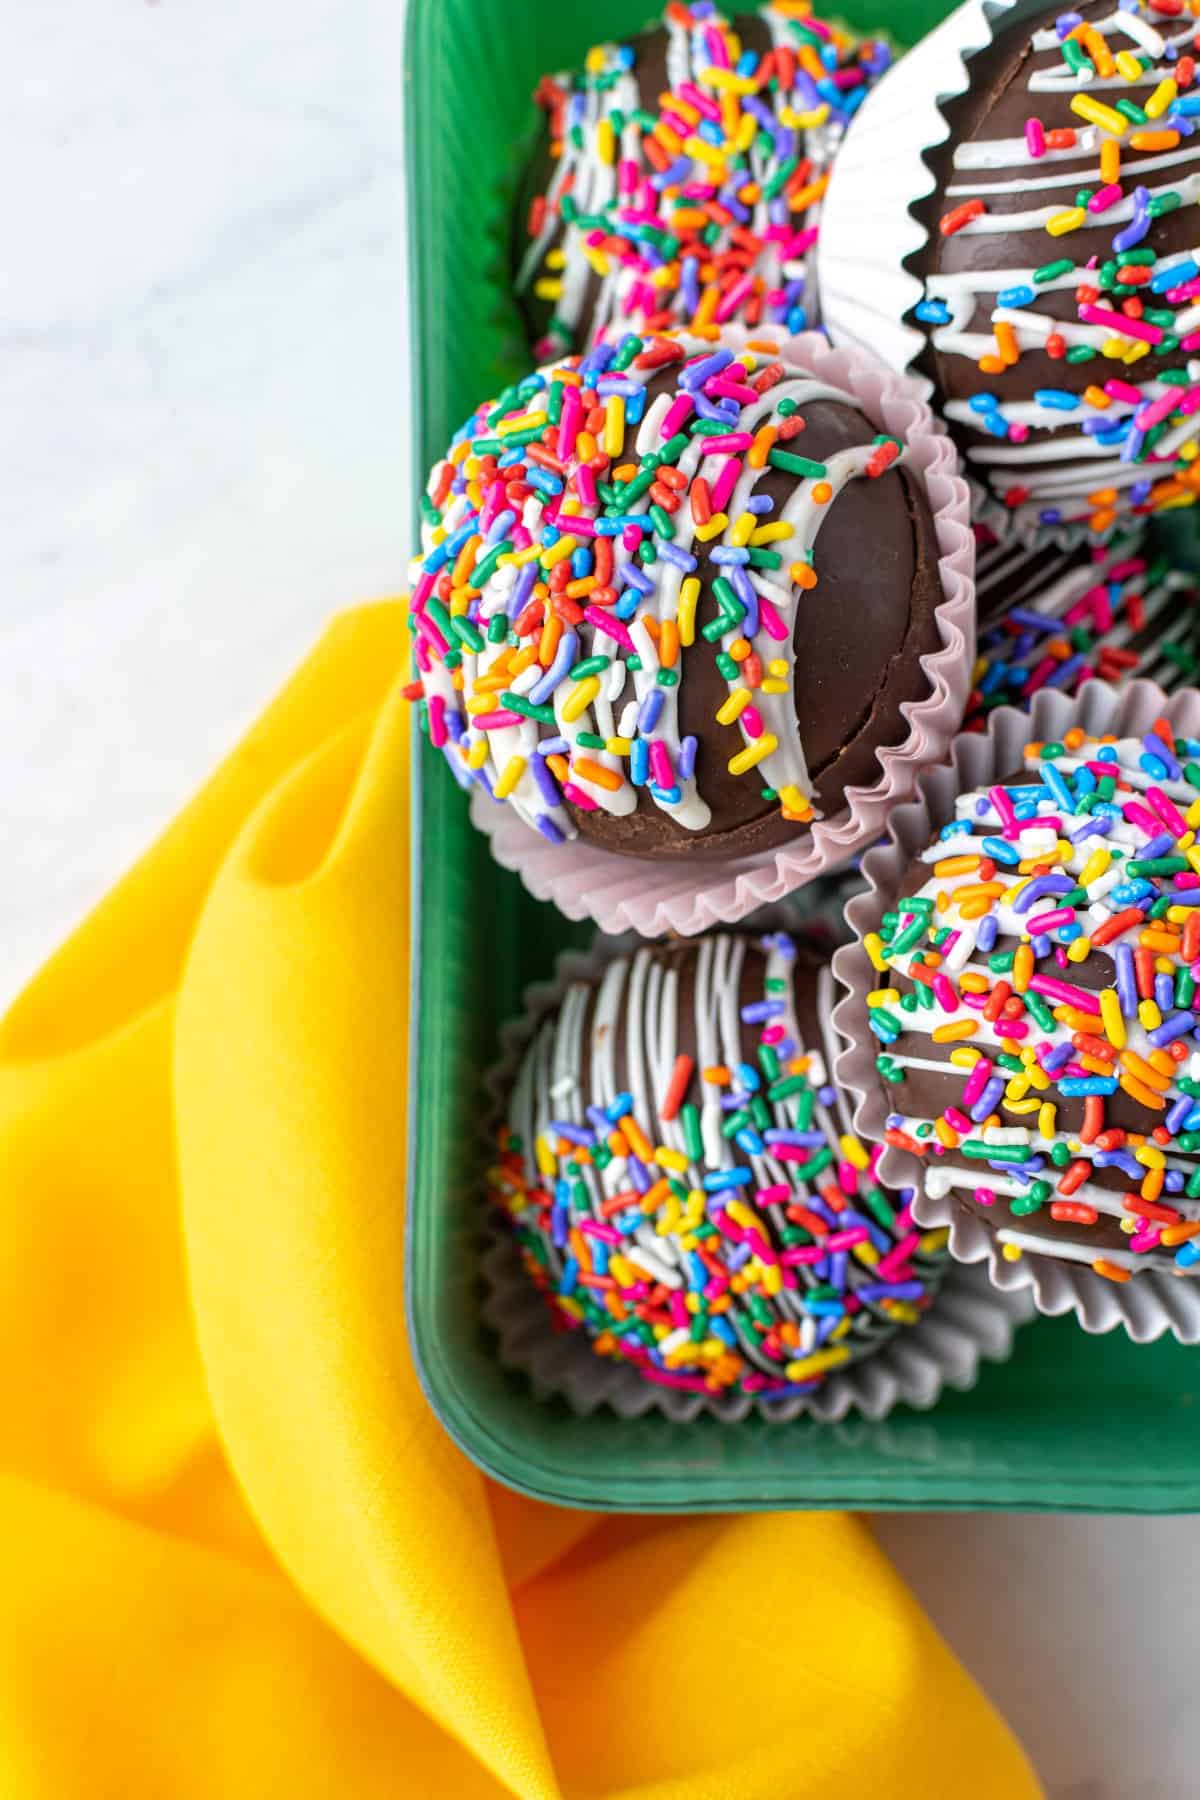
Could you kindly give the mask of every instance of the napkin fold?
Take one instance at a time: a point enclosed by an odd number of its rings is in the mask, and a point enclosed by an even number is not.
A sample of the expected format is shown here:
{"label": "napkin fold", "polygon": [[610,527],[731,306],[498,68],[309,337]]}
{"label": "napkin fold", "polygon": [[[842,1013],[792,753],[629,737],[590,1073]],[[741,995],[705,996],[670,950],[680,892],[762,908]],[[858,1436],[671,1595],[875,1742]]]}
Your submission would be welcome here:
{"label": "napkin fold", "polygon": [[408,965],[408,775],[411,729],[404,702],[403,607],[383,601],[337,617],[309,659],[193,802],[36,978],[0,1024],[0,1791],[16,1800],[452,1797],[456,1800],[777,1800],[820,1795],[1021,1800],[1040,1791],[1019,1747],[855,1518],[809,1514],[683,1519],[608,1518],[556,1510],[494,1488],[451,1446],[422,1399],[408,1350],[402,1302]]}

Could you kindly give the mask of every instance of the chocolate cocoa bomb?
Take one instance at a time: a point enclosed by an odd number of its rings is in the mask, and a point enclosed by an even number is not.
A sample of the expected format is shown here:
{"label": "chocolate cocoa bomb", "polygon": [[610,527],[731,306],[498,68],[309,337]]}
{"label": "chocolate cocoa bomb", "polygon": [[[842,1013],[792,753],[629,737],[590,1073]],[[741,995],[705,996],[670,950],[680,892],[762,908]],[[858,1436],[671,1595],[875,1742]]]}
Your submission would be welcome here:
{"label": "chocolate cocoa bomb", "polygon": [[417,685],[429,734],[464,787],[475,781],[556,844],[575,835],[627,855],[731,857],[780,844],[842,808],[847,785],[868,785],[879,775],[878,749],[905,741],[902,705],[929,692],[921,659],[939,647],[937,537],[923,489],[906,468],[904,446],[877,433],[849,396],[763,352],[733,352],[691,340],[633,337],[536,373],[478,411],[430,478],[422,554],[412,571]]}
{"label": "chocolate cocoa bomb", "polygon": [[1199,345],[1193,203],[1200,194],[1200,138],[1194,138],[1194,18],[1168,15],[1139,0],[1119,10],[1105,0],[1064,15],[1048,7],[1032,25],[998,26],[994,44],[968,60],[969,92],[944,106],[950,137],[927,157],[937,179],[934,194],[917,209],[930,238],[913,264],[926,289],[914,315],[929,337],[923,364],[969,466],[1028,532],[1069,522],[1104,532],[1119,515],[1143,516],[1197,491],[1179,452],[1194,441],[1189,363]]}
{"label": "chocolate cocoa bomb", "polygon": [[887,46],[772,4],[728,19],[704,3],[670,8],[656,29],[591,50],[581,72],[544,78],[534,96],[545,116],[536,147],[523,172],[513,218],[513,283],[537,358],[585,348],[600,329],[657,329],[673,324],[779,321],[795,332],[818,323],[812,258],[828,167],[860,100],[892,60]]}
{"label": "chocolate cocoa bomb", "polygon": [[1192,968],[1200,952],[1200,889],[1186,851],[1200,789],[1194,742],[1174,739],[1168,728],[1143,740],[1095,740],[1074,731],[1059,745],[1033,746],[1029,765],[995,786],[960,796],[955,823],[908,870],[874,948],[896,997],[873,1010],[889,1115],[888,1139],[923,1156],[925,1190],[983,1219],[1012,1257],[1032,1250],[1088,1265],[1110,1280],[1123,1281],[1148,1268],[1183,1274],[1191,1270],[1189,1224],[1200,1217],[1200,1059]]}
{"label": "chocolate cocoa bomb", "polygon": [[1200,598],[1194,577],[1171,566],[1165,555],[1153,553],[1144,527],[1116,532],[1107,546],[1048,543],[1030,551],[1015,541],[985,545],[977,558],[978,652],[974,685],[968,700],[963,729],[983,729],[988,713],[1003,704],[1027,709],[1043,686],[1072,694],[1094,675],[1116,686],[1135,677],[1152,679],[1167,691],[1193,681],[1200,666]]}
{"label": "chocolate cocoa bomb", "polygon": [[734,933],[650,946],[609,962],[600,980],[575,982],[531,1038],[506,1108],[489,1194],[513,1222],[528,1271],[561,1321],[584,1329],[600,1353],[628,1360],[651,1381],[713,1392],[737,1389],[768,1398],[812,1390],[837,1368],[872,1352],[926,1309],[946,1266],[943,1231],[922,1235],[911,1226],[906,1195],[887,1193],[873,1179],[873,1158],[854,1136],[848,1099],[831,1084],[833,981],[827,961],[813,946],[779,933],[760,938]]}

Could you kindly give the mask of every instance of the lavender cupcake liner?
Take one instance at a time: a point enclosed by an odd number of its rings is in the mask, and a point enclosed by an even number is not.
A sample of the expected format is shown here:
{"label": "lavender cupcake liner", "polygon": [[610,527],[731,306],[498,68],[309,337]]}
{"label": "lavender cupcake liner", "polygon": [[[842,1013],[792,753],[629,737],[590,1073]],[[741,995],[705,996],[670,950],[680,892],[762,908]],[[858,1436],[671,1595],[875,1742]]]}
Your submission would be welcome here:
{"label": "lavender cupcake liner", "polygon": [[912,382],[855,351],[833,349],[818,333],[792,336],[765,328],[754,333],[730,329],[721,340],[735,349],[749,341],[776,343],[780,357],[847,392],[879,429],[901,436],[908,449],[906,465],[923,486],[935,524],[943,598],[936,610],[940,647],[920,660],[926,690],[901,707],[909,731],[901,744],[879,748],[880,775],[873,784],[846,788],[843,807],[783,847],[723,861],[683,857],[662,862],[625,856],[575,839],[563,844],[550,844],[510,809],[475,788],[471,798],[471,821],[488,836],[495,860],[516,872],[535,899],[552,901],[571,920],[588,918],[610,935],[633,929],[643,936],[693,935],[715,924],[732,925],[847,861],[878,837],[891,810],[910,796],[920,771],[943,758],[963,716],[975,653],[974,544],[967,487],[958,472],[954,447],[936,424]]}
{"label": "lavender cupcake liner", "polygon": [[[1048,689],[1037,693],[1028,716],[1005,706],[991,714],[986,733],[962,733],[954,742],[949,763],[923,773],[916,797],[892,814],[886,839],[862,860],[867,889],[848,903],[847,916],[856,940],[834,953],[833,972],[846,994],[834,1010],[834,1022],[844,1046],[835,1066],[836,1078],[855,1098],[854,1125],[867,1142],[883,1143],[890,1106],[876,1067],[876,1042],[867,1027],[867,996],[879,980],[862,943],[896,901],[905,871],[954,813],[955,800],[962,791],[991,785],[1021,765],[1027,743],[1056,741],[1075,726],[1090,735],[1141,736],[1161,717],[1186,736],[1200,734],[1200,692],[1188,687],[1169,696],[1152,683],[1140,679],[1117,691],[1101,681],[1089,681],[1074,701]],[[1072,1314],[1087,1332],[1098,1334],[1121,1328],[1137,1343],[1150,1343],[1168,1332],[1183,1344],[1200,1343],[1200,1283],[1148,1269],[1124,1284],[1113,1284],[1086,1267],[1027,1250],[1016,1263],[1005,1260],[993,1231],[949,1196],[933,1197],[923,1188],[921,1159],[889,1144],[878,1165],[879,1178],[890,1186],[918,1186],[913,1215],[924,1227],[949,1226],[949,1252],[959,1263],[983,1267],[996,1290],[1010,1296],[1027,1295],[1040,1313],[1050,1317]]]}
{"label": "lavender cupcake liner", "polygon": [[[731,1424],[753,1415],[777,1424],[805,1417],[830,1424],[853,1416],[870,1421],[882,1420],[900,1403],[924,1411],[934,1406],[945,1388],[966,1392],[975,1384],[981,1363],[1007,1360],[1016,1328],[1033,1315],[1027,1295],[996,1291],[982,1271],[951,1265],[929,1310],[915,1325],[899,1330],[871,1354],[829,1375],[817,1391],[772,1402],[739,1392],[710,1397],[649,1383],[630,1366],[595,1353],[583,1331],[556,1330],[544,1300],[523,1267],[513,1231],[498,1213],[489,1217],[484,1230],[480,1266],[486,1288],[481,1315],[496,1337],[500,1364],[526,1377],[537,1400],[562,1399],[581,1417],[609,1407],[624,1419],[655,1414],[681,1424],[705,1414]],[[587,952],[567,951],[557,957],[553,979],[526,989],[523,1014],[502,1030],[500,1055],[485,1077],[490,1127],[489,1154],[524,1055],[542,1021],[560,1006],[571,982],[598,979],[609,961],[638,947],[638,936],[631,933],[620,939],[598,938]],[[798,909],[786,905],[769,909],[754,924],[763,929],[797,929]]]}

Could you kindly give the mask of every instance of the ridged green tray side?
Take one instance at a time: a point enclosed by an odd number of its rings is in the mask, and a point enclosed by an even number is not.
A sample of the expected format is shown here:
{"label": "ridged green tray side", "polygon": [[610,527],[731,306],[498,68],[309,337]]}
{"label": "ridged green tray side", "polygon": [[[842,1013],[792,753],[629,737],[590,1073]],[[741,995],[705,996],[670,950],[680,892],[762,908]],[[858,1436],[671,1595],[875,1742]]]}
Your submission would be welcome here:
{"label": "ridged green tray side", "polygon": [[[654,1416],[627,1423],[605,1414],[576,1420],[563,1405],[534,1402],[524,1382],[497,1369],[479,1319],[475,1253],[481,1199],[480,1076],[496,1053],[498,1031],[528,981],[548,975],[557,949],[591,935],[535,902],[492,862],[440,757],[417,747],[414,857],[414,980],[407,1279],[410,1332],[421,1377],[434,1410],[465,1451],[506,1483],[547,1500],[612,1510],[679,1511],[814,1507],[1175,1511],[1200,1508],[1200,1426],[1192,1389],[1200,1359],[1171,1342],[1136,1349],[1121,1334],[1090,1340],[1070,1321],[1042,1321],[1022,1334],[1010,1364],[986,1370],[970,1395],[947,1394],[930,1415],[900,1410],[883,1424],[765,1426],[754,1419],[731,1429],[706,1420],[675,1427]],[[535,122],[528,97],[543,70],[574,64],[592,41],[637,30],[648,14],[647,0],[408,0],[405,83],[414,467],[426,468],[481,397],[497,391],[526,361],[514,307],[496,276],[498,246],[508,228],[505,185]],[[846,16],[914,38],[942,15],[940,0],[913,0],[899,8],[846,7]]]}

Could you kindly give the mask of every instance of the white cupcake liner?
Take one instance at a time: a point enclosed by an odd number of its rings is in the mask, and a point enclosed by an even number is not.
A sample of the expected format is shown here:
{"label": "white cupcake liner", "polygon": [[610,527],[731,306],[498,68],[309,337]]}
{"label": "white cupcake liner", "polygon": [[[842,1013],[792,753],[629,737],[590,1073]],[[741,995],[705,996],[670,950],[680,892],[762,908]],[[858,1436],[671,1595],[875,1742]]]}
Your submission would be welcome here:
{"label": "white cupcake liner", "polygon": [[[891,1106],[875,1064],[876,1042],[866,1027],[867,997],[878,979],[861,941],[896,900],[904,871],[952,816],[959,793],[989,785],[1022,766],[1025,745],[1058,740],[1074,726],[1091,735],[1141,736],[1160,717],[1188,736],[1200,734],[1200,692],[1186,687],[1168,696],[1152,682],[1136,680],[1118,690],[1092,679],[1074,700],[1052,691],[1038,692],[1028,716],[1008,707],[995,709],[985,733],[963,733],[955,740],[950,763],[922,775],[916,799],[897,809],[889,823],[887,839],[863,859],[867,890],[850,902],[846,912],[856,939],[833,956],[834,974],[847,993],[834,1010],[834,1022],[845,1047],[836,1062],[835,1077],[855,1098],[855,1127],[867,1142],[882,1143]],[[1005,1261],[995,1235],[981,1219],[956,1205],[952,1196],[936,1200],[921,1188],[921,1159],[890,1144],[879,1162],[879,1178],[889,1186],[917,1186],[913,1214],[923,1226],[949,1225],[951,1255],[964,1264],[983,1264],[997,1290],[1013,1296],[1026,1292],[1043,1315],[1073,1314],[1085,1331],[1100,1334],[1122,1327],[1136,1343],[1152,1342],[1169,1331],[1180,1343],[1200,1343],[1200,1283],[1147,1269],[1121,1285],[1106,1281],[1088,1268],[1036,1252],[1025,1252],[1017,1263]]]}
{"label": "white cupcake liner", "polygon": [[[923,1411],[934,1405],[945,1387],[965,1392],[975,1384],[981,1362],[1004,1362],[1010,1353],[1015,1329],[1033,1315],[1027,1295],[997,1291],[980,1271],[951,1265],[928,1312],[914,1326],[902,1328],[870,1355],[830,1375],[816,1392],[772,1403],[739,1392],[714,1397],[660,1386],[641,1377],[633,1367],[595,1353],[583,1331],[556,1331],[544,1299],[524,1269],[512,1229],[495,1213],[487,1222],[481,1264],[486,1289],[482,1316],[497,1336],[500,1364],[527,1377],[537,1400],[561,1398],[581,1417],[608,1406],[625,1419],[655,1412],[677,1423],[705,1414],[731,1423],[754,1414],[773,1423],[806,1417],[829,1423],[854,1415],[876,1422],[901,1403]],[[565,951],[556,960],[553,980],[526,989],[522,1016],[503,1027],[500,1057],[486,1075],[491,1155],[495,1152],[494,1127],[500,1123],[523,1056],[542,1020],[559,1006],[571,982],[598,979],[609,961],[638,947],[637,935],[630,933],[622,941],[598,937],[588,951]],[[761,921],[761,929],[796,929],[795,907],[771,908]]]}
{"label": "white cupcake liner", "polygon": [[819,334],[788,335],[765,327],[752,333],[729,331],[721,340],[739,348],[748,339],[774,341],[787,359],[852,395],[875,426],[902,437],[909,450],[905,465],[925,489],[935,524],[943,598],[937,609],[941,647],[920,660],[928,691],[900,707],[909,729],[902,744],[879,749],[880,778],[872,784],[845,789],[845,806],[784,847],[723,861],[684,856],[660,861],[630,857],[577,840],[551,845],[509,808],[475,789],[471,798],[471,821],[489,837],[493,855],[502,866],[516,871],[533,896],[553,902],[569,919],[589,918],[611,935],[631,929],[645,936],[692,935],[714,924],[733,924],[849,859],[878,836],[890,810],[910,796],[920,770],[942,759],[961,721],[970,684],[975,645],[974,552],[967,487],[958,472],[956,453],[910,382],[857,352],[833,349]]}

